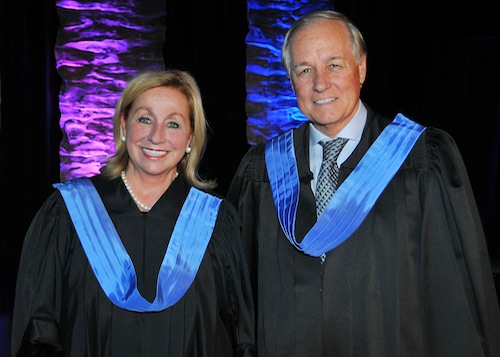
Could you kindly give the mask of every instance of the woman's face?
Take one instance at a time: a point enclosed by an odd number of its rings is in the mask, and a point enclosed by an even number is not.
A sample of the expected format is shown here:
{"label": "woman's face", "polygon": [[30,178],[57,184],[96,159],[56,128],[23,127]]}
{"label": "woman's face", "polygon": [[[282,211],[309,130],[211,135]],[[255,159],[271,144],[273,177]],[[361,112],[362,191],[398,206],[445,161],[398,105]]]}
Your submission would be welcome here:
{"label": "woman's face", "polygon": [[190,113],[188,101],[185,95],[176,89],[168,87],[156,87],[145,91],[134,100],[127,118],[122,117],[122,126],[126,141],[127,150],[130,158],[129,162],[138,173],[155,176],[160,175],[176,175],[177,165],[185,155],[187,147],[189,147],[193,136],[190,123]]}

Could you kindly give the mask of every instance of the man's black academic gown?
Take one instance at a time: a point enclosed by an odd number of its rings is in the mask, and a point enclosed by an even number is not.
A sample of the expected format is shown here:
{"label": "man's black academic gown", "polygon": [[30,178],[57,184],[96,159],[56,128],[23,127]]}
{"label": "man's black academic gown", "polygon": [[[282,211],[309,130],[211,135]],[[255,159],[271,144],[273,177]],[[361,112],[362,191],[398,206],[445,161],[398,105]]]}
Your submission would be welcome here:
{"label": "man's black academic gown", "polygon": [[[264,144],[253,146],[242,160],[227,196],[238,208],[243,224],[243,238],[256,295],[258,356],[310,357],[375,356],[379,357],[414,356],[459,357],[500,356],[500,313],[482,227],[465,167],[456,144],[448,134],[439,129],[426,128],[403,165],[385,189],[359,228],[343,244],[328,252],[323,265],[320,258],[309,256],[295,249],[284,235],[278,221],[265,164]],[[314,198],[310,185],[312,175],[309,169],[309,123],[295,129],[294,143],[300,180],[300,193],[295,235],[299,243],[316,220]],[[378,116],[369,109],[367,121],[360,143],[340,169],[339,180],[343,182],[390,120]]]}

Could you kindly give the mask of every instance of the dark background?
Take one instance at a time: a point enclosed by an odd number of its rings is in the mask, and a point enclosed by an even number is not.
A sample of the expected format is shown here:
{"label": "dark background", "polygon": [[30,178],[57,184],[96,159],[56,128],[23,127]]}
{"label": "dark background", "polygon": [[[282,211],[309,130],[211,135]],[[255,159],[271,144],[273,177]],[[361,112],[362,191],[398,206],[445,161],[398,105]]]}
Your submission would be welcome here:
{"label": "dark background", "polygon": [[[453,1],[343,0],[333,2],[335,9],[344,13],[358,25],[368,45],[368,76],[362,91],[362,99],[376,111],[391,117],[400,112],[424,125],[440,127],[451,133],[460,148],[469,173],[485,230],[493,264],[500,258],[500,196],[499,192],[500,142],[500,0]],[[59,181],[59,144],[62,137],[59,127],[58,93],[61,81],[55,69],[54,47],[58,26],[55,0],[2,0],[0,11],[1,109],[0,146],[0,204],[2,208],[0,228],[1,249],[0,262],[0,314],[9,314],[12,306],[16,271],[23,237],[33,216],[52,190],[51,183]],[[237,0],[167,1],[167,26],[164,52],[165,66],[188,69],[199,82],[211,129],[203,170],[210,176],[219,178],[219,192],[225,193],[239,161],[248,147],[246,140],[245,83],[247,16],[246,2]]]}

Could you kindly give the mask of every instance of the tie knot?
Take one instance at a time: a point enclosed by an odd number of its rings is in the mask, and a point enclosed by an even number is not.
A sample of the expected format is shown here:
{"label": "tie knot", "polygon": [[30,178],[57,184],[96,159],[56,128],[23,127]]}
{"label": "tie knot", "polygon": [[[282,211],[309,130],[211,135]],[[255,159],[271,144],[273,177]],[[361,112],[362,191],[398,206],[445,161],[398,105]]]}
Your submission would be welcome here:
{"label": "tie knot", "polygon": [[348,140],[347,138],[343,138],[339,137],[329,141],[321,141],[320,143],[323,147],[323,161],[336,161],[341,151],[347,142]]}

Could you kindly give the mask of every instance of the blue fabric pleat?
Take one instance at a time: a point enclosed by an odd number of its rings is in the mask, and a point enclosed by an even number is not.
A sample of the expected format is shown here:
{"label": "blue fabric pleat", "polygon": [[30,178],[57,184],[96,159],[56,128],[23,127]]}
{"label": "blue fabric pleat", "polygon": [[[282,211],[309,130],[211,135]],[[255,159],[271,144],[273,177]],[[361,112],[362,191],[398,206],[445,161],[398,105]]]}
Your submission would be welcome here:
{"label": "blue fabric pleat", "polygon": [[158,277],[156,298],[152,303],[143,298],[137,288],[137,278],[133,263],[124,246],[110,218],[100,197],[91,181],[86,178],[79,178],[54,185],[61,192],[83,248],[96,277],[105,293],[114,304],[124,309],[139,312],[161,311],[175,304],[185,293],[194,280],[214,228],[221,202],[221,199],[203,192],[195,188],[191,188],[174,228]]}
{"label": "blue fabric pleat", "polygon": [[273,139],[266,143],[266,162],[278,218],[284,233],[288,240],[299,250],[309,255],[318,257],[336,247],[346,240],[359,227],[378,198],[400,167],[425,128],[402,115],[398,114],[393,121],[382,132],[349,176],[338,188],[332,199],[316,223],[299,244],[295,237],[295,226],[299,192],[299,183],[298,172],[293,144],[293,134],[291,130]]}

